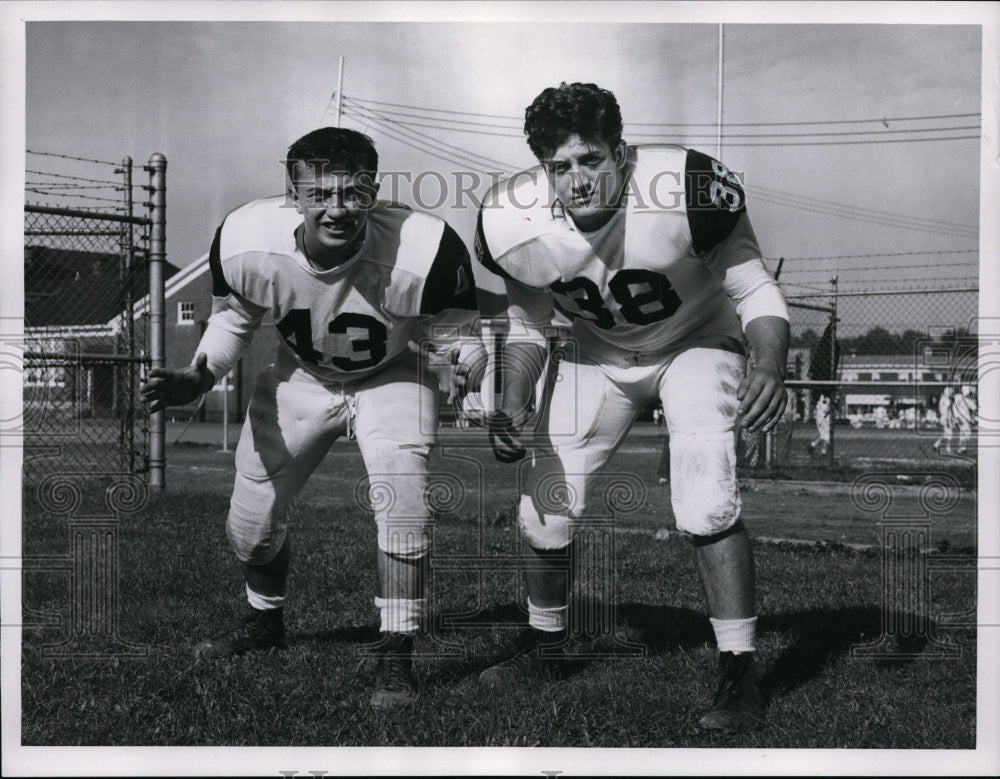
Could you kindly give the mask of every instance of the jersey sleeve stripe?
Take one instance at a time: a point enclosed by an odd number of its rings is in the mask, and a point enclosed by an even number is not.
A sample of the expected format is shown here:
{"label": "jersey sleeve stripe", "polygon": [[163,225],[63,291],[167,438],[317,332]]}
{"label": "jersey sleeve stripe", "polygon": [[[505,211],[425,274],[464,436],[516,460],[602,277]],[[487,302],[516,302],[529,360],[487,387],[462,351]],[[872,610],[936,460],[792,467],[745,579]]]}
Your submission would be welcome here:
{"label": "jersey sleeve stripe", "polygon": [[498,264],[494,259],[489,248],[487,240],[485,235],[483,223],[483,212],[481,208],[478,216],[474,247],[478,262],[488,270],[496,275],[508,280],[513,280],[513,277]]}
{"label": "jersey sleeve stripe", "polygon": [[437,253],[432,263],[425,282],[421,301],[420,312],[425,315],[435,315],[446,309],[478,310],[476,291],[468,250],[457,234],[451,227],[446,225],[442,234]]}
{"label": "jersey sleeve stripe", "polygon": [[[695,252],[700,254],[709,251],[726,239],[736,225],[741,214],[745,212],[745,195],[736,178],[710,157],[693,149],[688,149],[685,168],[685,201],[689,227]],[[720,177],[719,170],[725,177]]]}
{"label": "jersey sleeve stripe", "polygon": [[212,294],[216,297],[223,298],[228,296],[234,292],[225,278],[222,267],[221,260],[221,238],[223,227],[221,224],[215,234],[209,253],[209,263],[212,279]]}

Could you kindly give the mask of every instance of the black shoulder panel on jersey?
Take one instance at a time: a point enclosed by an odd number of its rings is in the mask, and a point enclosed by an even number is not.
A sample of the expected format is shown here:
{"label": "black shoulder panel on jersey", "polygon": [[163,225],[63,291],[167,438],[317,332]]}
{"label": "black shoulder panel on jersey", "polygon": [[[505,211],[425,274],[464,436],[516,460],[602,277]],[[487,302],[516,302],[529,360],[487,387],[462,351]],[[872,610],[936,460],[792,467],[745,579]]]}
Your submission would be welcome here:
{"label": "black shoulder panel on jersey", "polygon": [[470,257],[466,247],[454,230],[446,224],[441,239],[438,250],[424,284],[424,289],[421,304],[421,314],[434,315],[446,309],[478,310],[475,281],[473,276]]}
{"label": "black shoulder panel on jersey", "polygon": [[224,276],[221,264],[220,250],[222,226],[220,225],[216,232],[209,254],[209,262],[212,278],[212,294],[216,297],[228,297],[233,291]]}
{"label": "black shoulder panel on jersey", "polygon": [[746,198],[739,178],[716,160],[690,148],[687,153],[685,177],[687,215],[694,250],[698,253],[708,252],[723,241],[730,234],[746,208]]}
{"label": "black shoulder panel on jersey", "polygon": [[483,226],[483,214],[481,208],[478,216],[474,244],[475,251],[478,262],[491,272],[505,279],[512,279],[512,276],[503,269],[492,257],[485,236]]}

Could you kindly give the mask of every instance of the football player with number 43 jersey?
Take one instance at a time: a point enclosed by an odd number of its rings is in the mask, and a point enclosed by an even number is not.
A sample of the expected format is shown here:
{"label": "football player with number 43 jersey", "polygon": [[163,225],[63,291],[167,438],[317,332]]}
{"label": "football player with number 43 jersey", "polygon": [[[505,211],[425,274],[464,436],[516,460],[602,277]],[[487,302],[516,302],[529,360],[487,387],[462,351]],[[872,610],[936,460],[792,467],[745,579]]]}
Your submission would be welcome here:
{"label": "football player with number 43 jersey", "polygon": [[670,440],[672,506],[678,529],[690,535],[720,655],[720,682],[712,703],[699,722],[704,728],[736,732],[763,720],[763,708],[752,661],[755,647],[754,561],[747,531],[740,519],[741,503],[735,472],[736,427],[767,432],[779,421],[787,398],[783,385],[788,340],[788,316],[783,294],[762,263],[739,178],[715,160],[694,150],[668,145],[628,146],[622,139],[622,121],[615,95],[592,84],[565,84],[544,90],[526,111],[525,131],[529,146],[542,165],[496,185],[482,202],[476,250],[481,264],[504,279],[509,301],[510,334],[502,358],[503,400],[491,423],[491,440],[496,458],[510,463],[523,458],[529,440],[521,433],[533,406],[533,391],[547,356],[546,340],[555,312],[573,320],[548,398],[541,401],[540,437],[519,506],[530,627],[510,658],[480,674],[482,682],[504,682],[536,670],[551,671],[568,632],[572,571],[566,570],[574,535],[586,527],[589,492],[642,409],[661,401]]}
{"label": "football player with number 43 jersey", "polygon": [[228,538],[245,574],[249,614],[234,631],[196,645],[196,657],[215,657],[285,646],[284,613],[289,565],[288,512],[294,498],[338,437],[356,438],[366,466],[377,527],[378,596],[382,635],[372,705],[381,708],[411,703],[418,693],[411,663],[412,639],[424,617],[431,516],[425,502],[429,456],[437,423],[437,380],[419,361],[436,366],[453,365],[456,376],[475,382],[485,366],[486,352],[470,331],[478,310],[469,254],[455,232],[440,218],[377,201],[377,154],[369,137],[351,130],[323,127],[292,144],[287,158],[288,195],[251,202],[230,213],[217,231],[210,253],[214,308],[191,367],[181,370],[153,370],[142,392],[152,411],[193,401],[230,370],[268,313],[281,336],[276,361],[258,375],[235,456],[236,476],[227,523]]}

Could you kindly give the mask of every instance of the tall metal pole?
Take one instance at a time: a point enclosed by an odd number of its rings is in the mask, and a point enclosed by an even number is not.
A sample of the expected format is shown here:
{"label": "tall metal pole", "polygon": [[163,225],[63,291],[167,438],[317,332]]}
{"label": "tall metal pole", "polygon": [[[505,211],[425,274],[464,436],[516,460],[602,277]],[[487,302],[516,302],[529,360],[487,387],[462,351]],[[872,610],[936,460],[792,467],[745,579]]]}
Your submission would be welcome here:
{"label": "tall metal pole", "polygon": [[831,280],[834,295],[832,304],[831,321],[830,361],[831,391],[829,416],[830,422],[830,442],[828,450],[828,463],[832,468],[835,463],[834,451],[835,447],[835,427],[836,415],[835,408],[839,387],[837,383],[837,352],[836,348],[837,340],[837,302],[838,276],[835,275]]}
{"label": "tall metal pole", "polygon": [[[134,243],[133,224],[130,220],[123,225],[123,290],[124,304],[123,308],[124,330],[127,351],[131,356],[136,354],[134,331],[134,305],[132,281],[134,265]],[[135,473],[134,416],[136,365],[129,365],[127,369],[126,392],[123,401],[123,415],[122,442],[127,450],[125,455],[129,473]],[[123,178],[125,209],[126,216],[131,220],[133,216],[132,172],[133,162],[130,156],[123,157],[121,170]]]}
{"label": "tall metal pole", "polygon": [[722,151],[722,125],[723,103],[723,66],[724,40],[723,36],[724,24],[720,22],[718,30],[718,52],[719,56],[718,65],[717,115],[717,138],[716,159],[721,161]]}
{"label": "tall metal pole", "polygon": [[336,93],[335,126],[340,129],[341,126],[342,109],[343,87],[344,57],[340,55],[339,61],[337,89]]}
{"label": "tall metal pole", "polygon": [[[166,253],[165,244],[166,172],[167,160],[163,154],[154,152],[145,168],[150,173],[150,201],[146,204],[150,210],[149,293],[149,344],[151,368],[165,368],[164,271]],[[165,489],[165,423],[163,410],[150,415],[149,472],[149,487],[157,492]]]}

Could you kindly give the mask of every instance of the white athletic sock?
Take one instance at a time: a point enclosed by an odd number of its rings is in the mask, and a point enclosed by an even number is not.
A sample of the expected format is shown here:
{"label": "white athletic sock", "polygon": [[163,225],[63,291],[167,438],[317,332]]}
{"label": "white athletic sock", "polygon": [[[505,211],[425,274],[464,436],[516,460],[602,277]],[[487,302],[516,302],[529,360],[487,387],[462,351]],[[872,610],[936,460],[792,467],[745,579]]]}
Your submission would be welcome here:
{"label": "white athletic sock", "polygon": [[714,631],[719,652],[745,653],[755,651],[755,628],[757,617],[753,617],[745,619],[719,620],[709,617]]}
{"label": "white athletic sock", "polygon": [[246,588],[247,598],[250,606],[259,610],[271,610],[283,607],[287,596],[286,595],[272,596],[263,595],[254,591],[247,584]]}
{"label": "white athletic sock", "polygon": [[541,608],[534,605],[528,598],[529,625],[536,629],[547,632],[560,632],[568,627],[568,605],[549,608]]}
{"label": "white athletic sock", "polygon": [[381,632],[392,632],[409,633],[418,631],[423,621],[427,603],[426,599],[387,599],[376,596],[375,603],[380,612],[381,624],[380,628]]}

